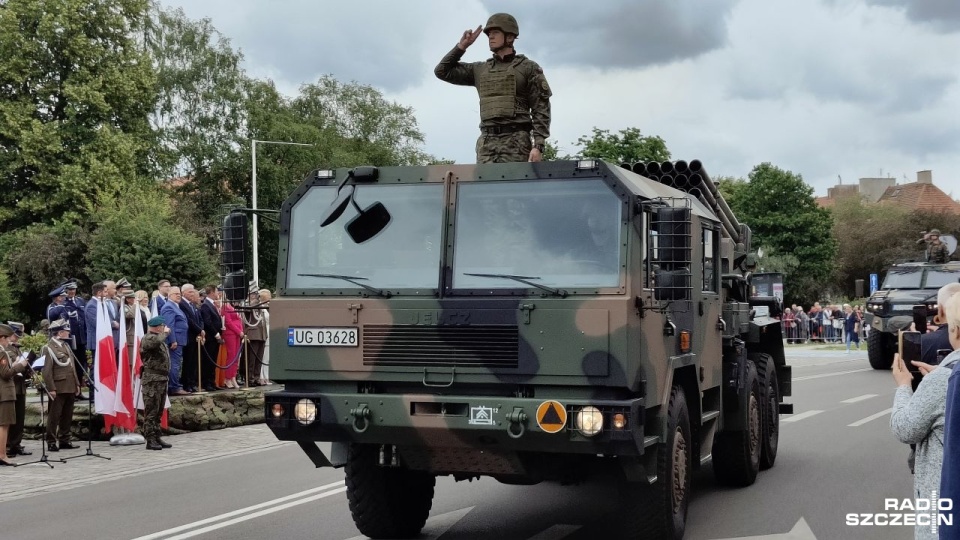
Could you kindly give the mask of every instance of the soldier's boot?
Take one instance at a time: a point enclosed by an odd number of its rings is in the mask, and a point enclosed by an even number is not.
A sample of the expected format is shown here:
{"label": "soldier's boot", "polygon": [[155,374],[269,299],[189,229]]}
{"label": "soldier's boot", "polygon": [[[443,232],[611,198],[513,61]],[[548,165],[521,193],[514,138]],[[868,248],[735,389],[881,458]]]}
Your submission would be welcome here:
{"label": "soldier's boot", "polygon": [[156,442],[163,448],[165,449],[170,448],[172,448],[172,445],[166,442],[162,439],[158,438]]}
{"label": "soldier's boot", "polygon": [[149,450],[161,450],[164,448],[157,441],[151,440],[146,443],[146,449]]}

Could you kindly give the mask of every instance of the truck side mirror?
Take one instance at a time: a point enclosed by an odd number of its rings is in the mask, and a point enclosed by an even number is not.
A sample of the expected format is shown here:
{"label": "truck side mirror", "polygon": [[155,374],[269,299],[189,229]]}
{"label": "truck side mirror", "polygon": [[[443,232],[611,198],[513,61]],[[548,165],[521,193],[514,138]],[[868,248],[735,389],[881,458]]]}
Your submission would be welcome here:
{"label": "truck side mirror", "polygon": [[221,256],[222,282],[226,299],[231,302],[243,301],[246,297],[247,289],[247,281],[245,268],[246,264],[247,226],[247,216],[239,211],[226,215],[223,221],[221,239]]}
{"label": "truck side mirror", "polygon": [[345,228],[353,241],[358,244],[365,242],[371,239],[381,232],[390,222],[391,216],[384,205],[380,202],[375,202],[362,211],[355,217],[346,224]]}

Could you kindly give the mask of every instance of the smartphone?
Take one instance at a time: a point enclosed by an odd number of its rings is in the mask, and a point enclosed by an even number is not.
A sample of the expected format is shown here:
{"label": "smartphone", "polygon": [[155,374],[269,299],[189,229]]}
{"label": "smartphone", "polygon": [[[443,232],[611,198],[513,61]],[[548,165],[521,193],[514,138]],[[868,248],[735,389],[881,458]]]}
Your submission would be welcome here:
{"label": "smartphone", "polygon": [[918,331],[902,331],[899,336],[899,351],[900,357],[905,365],[911,373],[914,373],[915,377],[919,375],[919,368],[912,365],[911,361],[919,361],[921,358],[921,351],[920,338],[922,334]]}
{"label": "smartphone", "polygon": [[913,319],[916,331],[920,332],[922,334],[927,332],[927,309],[926,305],[914,305],[912,309]]}

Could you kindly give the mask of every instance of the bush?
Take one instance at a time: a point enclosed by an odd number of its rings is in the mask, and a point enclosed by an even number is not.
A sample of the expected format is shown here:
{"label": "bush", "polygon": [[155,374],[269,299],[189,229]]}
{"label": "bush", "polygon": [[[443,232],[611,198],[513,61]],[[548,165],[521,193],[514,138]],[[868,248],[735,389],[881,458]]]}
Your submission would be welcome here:
{"label": "bush", "polygon": [[149,288],[160,279],[169,279],[175,283],[205,283],[215,278],[217,269],[214,255],[208,252],[201,237],[186,230],[179,225],[169,193],[155,187],[143,188],[135,187],[129,189],[115,200],[102,203],[95,215],[97,226],[90,240],[88,253],[90,274],[95,280],[127,278],[136,287]]}

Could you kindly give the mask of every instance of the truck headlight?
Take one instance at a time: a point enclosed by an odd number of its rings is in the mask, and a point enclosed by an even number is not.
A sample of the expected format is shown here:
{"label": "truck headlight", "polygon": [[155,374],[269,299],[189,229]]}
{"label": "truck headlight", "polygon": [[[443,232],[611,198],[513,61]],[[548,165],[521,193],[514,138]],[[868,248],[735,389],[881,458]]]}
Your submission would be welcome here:
{"label": "truck headlight", "polygon": [[303,398],[298,401],[294,409],[294,416],[302,425],[308,425],[316,421],[317,411],[316,405],[311,399]]}
{"label": "truck headlight", "polygon": [[601,432],[603,428],[603,415],[599,409],[593,406],[585,406],[576,412],[574,419],[575,427],[584,435],[590,437],[594,436]]}

